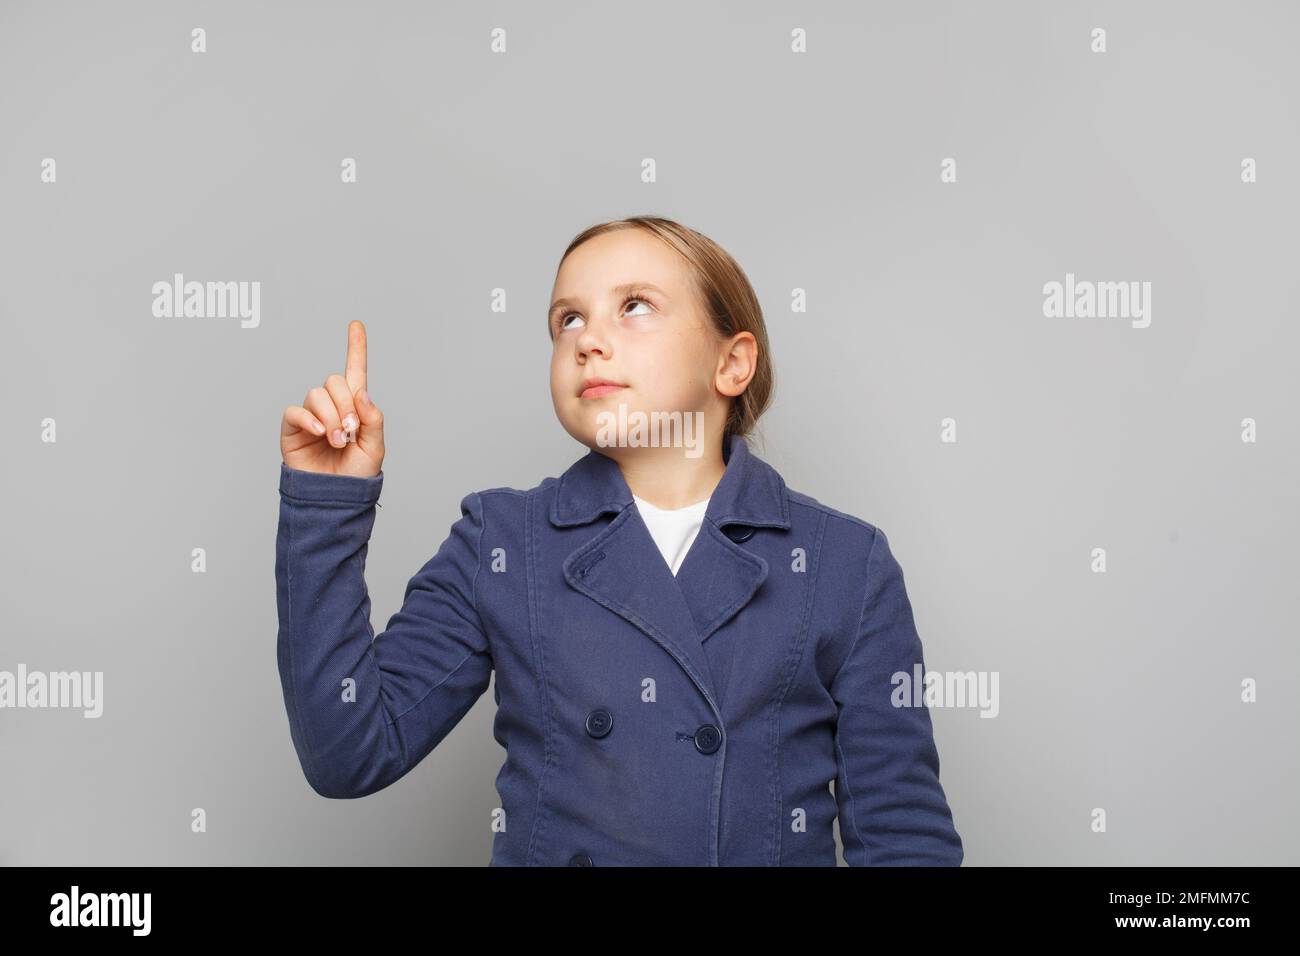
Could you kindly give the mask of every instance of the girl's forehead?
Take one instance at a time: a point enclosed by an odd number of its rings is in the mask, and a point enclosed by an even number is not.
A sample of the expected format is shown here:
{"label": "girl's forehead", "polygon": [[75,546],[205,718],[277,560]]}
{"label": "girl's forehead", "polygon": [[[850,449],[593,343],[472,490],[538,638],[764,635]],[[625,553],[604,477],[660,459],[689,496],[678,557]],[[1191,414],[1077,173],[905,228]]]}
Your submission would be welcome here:
{"label": "girl's forehead", "polygon": [[625,262],[588,263],[572,270],[562,269],[553,286],[553,300],[618,295],[638,286],[669,296],[678,294],[688,288],[690,277],[680,263],[653,263],[642,260]]}
{"label": "girl's forehead", "polygon": [[618,230],[589,239],[571,252],[560,267],[560,274],[612,270],[628,272],[657,272],[662,279],[668,279],[674,273],[680,271],[683,263],[677,253],[658,239],[638,230]]}

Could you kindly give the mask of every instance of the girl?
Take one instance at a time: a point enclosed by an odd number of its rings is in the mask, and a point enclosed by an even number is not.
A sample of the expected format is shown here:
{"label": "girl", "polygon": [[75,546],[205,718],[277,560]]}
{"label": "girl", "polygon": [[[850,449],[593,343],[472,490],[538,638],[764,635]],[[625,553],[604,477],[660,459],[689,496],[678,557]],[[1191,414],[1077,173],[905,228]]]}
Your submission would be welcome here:
{"label": "girl", "polygon": [[668,219],[637,217],[593,226],[576,237],[560,260],[549,317],[552,402],[564,430],[591,449],[563,473],[526,490],[502,487],[470,492],[440,549],[409,582],[400,611],[374,636],[363,569],[383,479],[384,418],[367,391],[365,329],[351,322],[346,368],[283,413],[277,551],[278,663],[294,746],[309,784],[326,798],[364,797],[399,780],[442,740],[494,680],[495,736],[508,753],[496,782],[501,804],[483,817],[493,832],[491,865],[836,865],[833,823],[837,821],[848,865],[960,865],[964,852],[944,794],[928,710],[895,690],[895,674],[911,679],[924,662],[902,573],[882,530],[790,489],[774,469],[750,451],[746,439],[770,400],[774,376],[759,301],[739,265],[713,241]]}

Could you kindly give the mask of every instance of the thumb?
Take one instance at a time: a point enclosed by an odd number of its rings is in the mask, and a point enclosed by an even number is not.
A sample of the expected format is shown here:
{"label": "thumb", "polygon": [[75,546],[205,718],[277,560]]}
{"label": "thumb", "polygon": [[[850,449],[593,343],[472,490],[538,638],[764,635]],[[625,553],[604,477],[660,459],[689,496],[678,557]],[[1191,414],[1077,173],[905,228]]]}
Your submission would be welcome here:
{"label": "thumb", "polygon": [[377,461],[382,460],[385,452],[383,428],[385,420],[380,409],[372,402],[367,389],[360,389],[355,396],[355,404],[360,423],[356,440],[362,451]]}

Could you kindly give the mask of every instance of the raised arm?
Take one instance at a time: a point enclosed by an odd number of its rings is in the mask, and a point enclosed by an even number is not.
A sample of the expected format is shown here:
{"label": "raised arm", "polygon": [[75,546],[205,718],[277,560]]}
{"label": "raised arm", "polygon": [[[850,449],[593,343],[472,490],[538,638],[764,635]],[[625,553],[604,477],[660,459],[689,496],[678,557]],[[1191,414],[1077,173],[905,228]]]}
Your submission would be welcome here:
{"label": "raised arm", "polygon": [[475,493],[461,500],[461,516],[437,552],[408,583],[402,606],[376,638],[370,623],[371,606],[364,576],[365,560],[383,480],[384,437],[382,413],[369,398],[367,386],[367,340],[362,322],[349,323],[345,375],[333,374],[308,392],[303,405],[286,408],[281,425],[280,503],[275,566],[279,628],[276,652],[292,740],[309,784],[324,797],[358,798],[387,786],[408,772],[446,736],[489,685],[492,668],[489,646],[477,608],[476,586],[484,521],[481,498]]}

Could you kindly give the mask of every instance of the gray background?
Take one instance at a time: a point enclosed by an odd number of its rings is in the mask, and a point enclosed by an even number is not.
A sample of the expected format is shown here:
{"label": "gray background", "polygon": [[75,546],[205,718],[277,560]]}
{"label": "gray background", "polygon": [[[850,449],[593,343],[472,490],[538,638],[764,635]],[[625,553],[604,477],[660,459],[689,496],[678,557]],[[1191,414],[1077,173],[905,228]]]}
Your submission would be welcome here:
{"label": "gray background", "polygon": [[[942,776],[969,864],[1299,863],[1296,428],[1297,11],[1291,3],[909,3],[627,3],[0,3],[0,312],[4,327],[5,523],[0,669],[104,671],[105,713],[94,721],[73,710],[0,710],[0,864],[487,863],[501,749],[491,737],[492,693],[401,783],[361,801],[326,801],[309,790],[292,749],[276,667],[274,564],[280,412],[344,364],[346,322],[361,317],[370,331],[370,387],[386,415],[389,456],[367,574],[377,632],[399,607],[405,583],[444,539],[469,489],[532,486],[586,452],[559,427],[550,404],[544,314],[560,252],[589,223],[643,212],[673,217],[715,238],[743,264],[766,308],[778,386],[757,450],[797,489],[884,528],[904,568],[930,670],[999,672],[1001,715],[933,710]],[[1070,271],[1082,279],[1152,281],[1152,321],[1044,318],[1041,287]],[[153,281],[261,281],[261,324],[151,316]],[[359,183],[339,183],[342,157],[358,159]],[[659,182],[640,183],[641,157],[657,158]],[[791,28],[808,30],[808,54],[789,52]],[[1089,52],[1092,27],[1107,28],[1109,52]],[[508,53],[489,53],[491,28],[507,29]],[[938,182],[943,157],[957,158],[958,183]],[[1258,160],[1259,183],[1240,183],[1243,156]],[[1242,678],[1258,680],[1259,703],[1239,702]],[[208,53],[189,52],[192,27],[208,30]],[[958,419],[958,444],[938,441],[945,416]],[[1258,420],[1258,444],[1240,442],[1241,418]],[[191,548],[207,548],[207,574],[190,572]],[[1108,549],[1108,574],[1088,569],[1095,546]],[[39,182],[45,156],[58,160],[58,184]],[[1107,809],[1108,833],[1090,832],[1091,808]],[[808,290],[809,312],[791,313],[791,289]],[[488,309],[494,287],[508,290],[508,313]],[[58,420],[57,444],[39,441],[44,417]],[[190,832],[191,808],[207,810],[207,833]]]}

